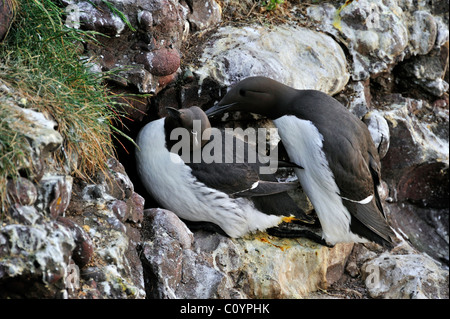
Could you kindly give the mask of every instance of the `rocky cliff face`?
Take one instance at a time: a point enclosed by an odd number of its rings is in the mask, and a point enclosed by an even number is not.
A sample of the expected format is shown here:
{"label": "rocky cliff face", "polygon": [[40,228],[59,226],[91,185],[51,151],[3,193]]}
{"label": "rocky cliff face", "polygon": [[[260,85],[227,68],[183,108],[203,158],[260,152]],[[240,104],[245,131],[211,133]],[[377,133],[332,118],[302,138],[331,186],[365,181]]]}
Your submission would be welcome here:
{"label": "rocky cliff face", "polygon": [[[347,1],[343,3],[298,4],[294,1],[287,2],[277,13],[262,12],[251,1],[215,0],[187,1],[121,1],[109,0],[127,19],[120,18],[102,1],[63,1],[73,26],[98,31],[109,36],[99,38],[101,45],[89,45],[84,53],[95,58],[94,71],[103,72],[123,68],[109,85],[119,92],[152,94],[148,97],[130,99],[128,133],[132,138],[148,121],[165,115],[165,107],[211,106],[225,93],[228,86],[248,76],[257,75],[269,76],[298,89],[317,89],[334,96],[367,123],[382,158],[383,198],[389,220],[399,235],[399,244],[389,253],[374,245],[339,244],[332,248],[324,247],[305,239],[283,239],[259,233],[232,240],[219,234],[189,228],[172,212],[162,209],[143,189],[136,175],[133,157],[118,146],[118,159],[110,159],[108,171],[100,172],[88,182],[68,176],[50,154],[62,146],[62,138],[48,119],[23,107],[21,99],[0,82],[1,102],[24,119],[19,125],[29,132],[30,164],[41,167],[39,175],[7,182],[11,208],[2,214],[0,229],[0,297],[133,298],[448,298],[448,193],[448,127],[449,123],[448,90],[448,1]],[[265,119],[228,118],[224,126],[271,125]],[[306,210],[310,205],[300,191],[293,194]],[[125,140],[121,143],[130,151],[134,146]]]}

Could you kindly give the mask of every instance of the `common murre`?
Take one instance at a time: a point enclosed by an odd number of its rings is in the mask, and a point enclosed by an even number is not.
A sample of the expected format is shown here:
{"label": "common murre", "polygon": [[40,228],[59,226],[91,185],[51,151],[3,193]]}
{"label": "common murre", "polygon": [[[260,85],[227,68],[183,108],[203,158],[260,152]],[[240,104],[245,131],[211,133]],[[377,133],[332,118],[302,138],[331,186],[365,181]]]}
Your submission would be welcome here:
{"label": "common murre", "polygon": [[[314,220],[303,212],[288,195],[286,191],[297,188],[298,183],[279,183],[273,175],[267,174],[259,174],[259,163],[185,163],[179,154],[171,151],[176,141],[170,140],[170,132],[174,129],[182,127],[186,129],[193,140],[192,147],[203,146],[209,142],[208,135],[204,133],[210,126],[208,118],[204,112],[198,107],[177,110],[168,108],[169,116],[149,123],[139,132],[136,141],[138,147],[136,151],[137,170],[141,180],[149,193],[164,207],[174,212],[182,219],[195,222],[209,222],[219,226],[229,237],[240,237],[250,232],[267,229],[278,225],[283,222],[300,221],[311,224]],[[201,121],[200,129],[193,130],[193,120]],[[306,236],[320,241],[320,237],[315,238],[314,234],[308,233]],[[283,234],[284,228],[276,232],[279,236]],[[299,235],[303,235],[301,229]]]}
{"label": "common murre", "polygon": [[305,169],[294,168],[304,190],[314,207],[320,221],[325,241],[332,245],[341,242],[362,242],[373,241],[387,247],[392,247],[392,240],[395,236],[386,219],[377,189],[381,180],[379,156],[366,125],[335,99],[322,92],[313,90],[297,90],[271,79],[264,77],[250,77],[241,81],[231,88],[218,104],[206,111],[208,117],[231,111],[245,111],[263,115],[273,120],[291,161]]}

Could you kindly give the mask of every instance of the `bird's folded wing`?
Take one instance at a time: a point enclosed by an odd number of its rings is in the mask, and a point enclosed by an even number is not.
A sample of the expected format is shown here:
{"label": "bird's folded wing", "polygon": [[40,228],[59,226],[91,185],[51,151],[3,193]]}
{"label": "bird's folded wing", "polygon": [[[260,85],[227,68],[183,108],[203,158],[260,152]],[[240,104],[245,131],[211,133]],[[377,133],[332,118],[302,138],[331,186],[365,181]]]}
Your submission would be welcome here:
{"label": "bird's folded wing", "polygon": [[[353,217],[357,219],[363,225],[387,242],[391,242],[391,238],[396,237],[392,230],[389,226],[381,212],[377,209],[375,202],[375,198],[371,198],[373,199],[368,203],[362,204],[353,202],[343,199],[343,203]],[[371,232],[366,232],[365,236],[373,241],[379,242],[373,236]],[[365,231],[363,229],[359,229],[358,233],[364,233]],[[355,225],[351,225],[351,227],[355,227]]]}
{"label": "bird's folded wing", "polygon": [[255,168],[248,164],[242,163],[214,163],[206,164],[208,165],[193,163],[187,164],[192,168],[192,173],[199,181],[212,188],[217,189],[230,195],[236,197],[242,197],[261,196],[280,193],[297,188],[299,184],[297,182],[287,183],[282,183],[275,181],[268,181],[260,179]]}

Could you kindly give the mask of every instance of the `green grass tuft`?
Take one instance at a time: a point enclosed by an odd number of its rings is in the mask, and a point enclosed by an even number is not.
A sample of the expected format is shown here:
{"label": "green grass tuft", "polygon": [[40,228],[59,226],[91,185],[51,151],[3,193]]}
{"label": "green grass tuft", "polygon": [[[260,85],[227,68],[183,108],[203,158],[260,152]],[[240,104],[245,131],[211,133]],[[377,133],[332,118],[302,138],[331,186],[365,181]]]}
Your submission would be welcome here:
{"label": "green grass tuft", "polygon": [[263,5],[266,10],[269,11],[275,10],[278,6],[278,4],[283,4],[284,2],[284,0],[265,0],[264,2],[263,0]]}
{"label": "green grass tuft", "polygon": [[[105,74],[90,72],[90,61],[79,59],[83,52],[83,43],[94,41],[96,33],[67,28],[64,24],[64,11],[51,0],[23,0],[18,3],[17,16],[8,36],[0,46],[0,80],[26,99],[28,107],[51,115],[58,125],[58,130],[64,139],[63,149],[58,152],[60,162],[67,158],[79,157],[79,163],[69,174],[86,179],[97,171],[106,169],[106,159],[115,156],[113,141],[114,134],[124,134],[113,126],[122,117],[122,107],[104,84]],[[18,162],[27,160],[22,157],[26,152],[20,132],[14,132],[13,127],[3,120],[0,129],[0,200],[5,201],[5,180],[18,176],[17,168]],[[0,101],[0,119],[11,119],[11,114],[7,114],[6,106]]]}

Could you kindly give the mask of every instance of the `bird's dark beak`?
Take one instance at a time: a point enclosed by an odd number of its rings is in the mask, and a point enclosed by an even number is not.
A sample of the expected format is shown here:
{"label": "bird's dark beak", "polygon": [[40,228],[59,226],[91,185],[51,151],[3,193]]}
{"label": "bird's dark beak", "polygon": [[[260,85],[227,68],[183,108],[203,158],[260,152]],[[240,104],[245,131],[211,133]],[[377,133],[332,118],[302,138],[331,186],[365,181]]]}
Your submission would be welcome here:
{"label": "bird's dark beak", "polygon": [[179,118],[181,114],[181,113],[178,109],[171,107],[166,107],[166,109],[169,114],[169,116],[176,118]]}
{"label": "bird's dark beak", "polygon": [[237,104],[237,102],[229,104],[222,105],[218,104],[217,104],[205,111],[206,115],[209,117],[222,114],[228,111],[229,109]]}

